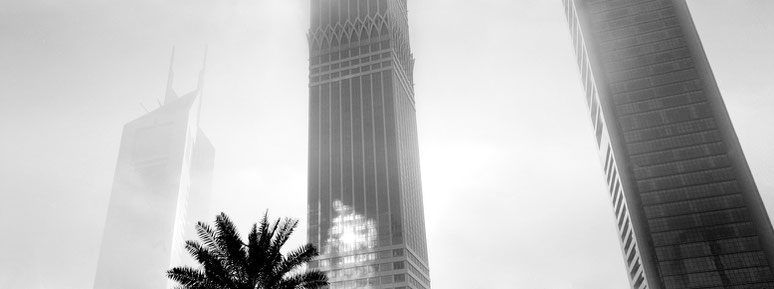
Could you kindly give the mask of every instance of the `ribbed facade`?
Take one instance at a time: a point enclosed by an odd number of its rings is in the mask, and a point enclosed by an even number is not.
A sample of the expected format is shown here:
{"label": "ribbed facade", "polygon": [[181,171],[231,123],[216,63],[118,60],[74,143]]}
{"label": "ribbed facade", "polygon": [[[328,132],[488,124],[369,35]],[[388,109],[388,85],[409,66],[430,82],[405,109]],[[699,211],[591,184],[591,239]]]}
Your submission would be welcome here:
{"label": "ribbed facade", "polygon": [[319,248],[323,254],[311,266],[326,272],[330,278],[332,288],[430,288],[419,163],[415,104],[413,86],[413,59],[409,45],[406,0],[312,0],[311,28],[309,33],[310,53],[310,116],[309,131],[308,240]]}
{"label": "ribbed facade", "polygon": [[731,123],[684,0],[563,0],[583,81],[617,223],[622,248],[632,288],[672,289],[685,288],[774,288],[774,276],[771,265],[774,260],[774,232]]}

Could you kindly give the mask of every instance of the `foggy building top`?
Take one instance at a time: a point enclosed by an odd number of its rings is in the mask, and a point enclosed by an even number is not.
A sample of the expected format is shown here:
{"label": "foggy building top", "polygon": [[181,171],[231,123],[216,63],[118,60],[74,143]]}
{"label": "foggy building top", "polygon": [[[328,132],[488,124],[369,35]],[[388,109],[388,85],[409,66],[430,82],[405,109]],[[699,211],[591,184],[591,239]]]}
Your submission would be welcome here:
{"label": "foggy building top", "polygon": [[199,127],[199,121],[203,88],[203,68],[197,89],[180,97],[172,90],[173,70],[170,63],[168,86],[163,105],[124,126],[119,154],[100,253],[94,289],[171,288],[172,283],[166,279],[165,271],[182,264],[185,258],[184,241],[196,239],[194,228],[195,222],[209,219],[209,203],[214,162],[214,147]]}

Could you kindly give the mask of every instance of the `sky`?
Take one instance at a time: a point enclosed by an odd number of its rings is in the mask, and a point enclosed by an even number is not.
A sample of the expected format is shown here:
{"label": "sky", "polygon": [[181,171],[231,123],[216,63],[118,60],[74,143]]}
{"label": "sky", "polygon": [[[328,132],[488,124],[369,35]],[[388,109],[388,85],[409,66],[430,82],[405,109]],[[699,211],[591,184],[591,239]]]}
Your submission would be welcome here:
{"label": "sky", "polygon": [[[195,89],[205,47],[209,48],[201,126],[217,149],[212,210],[229,214],[245,232],[268,209],[272,217],[290,216],[303,220],[289,247],[305,243],[308,82],[308,1],[290,0],[27,0],[0,2],[0,249],[0,288],[43,289],[80,289],[92,287],[123,125],[155,107],[165,93],[170,52],[175,45],[175,88],[180,94]],[[415,75],[419,138],[431,274],[434,288],[449,289],[617,289],[629,286],[613,219],[560,0],[416,0],[408,2],[412,44],[417,61]],[[689,6],[739,138],[770,214],[774,206],[774,135],[770,126],[774,121],[774,39],[774,0],[688,0]]]}

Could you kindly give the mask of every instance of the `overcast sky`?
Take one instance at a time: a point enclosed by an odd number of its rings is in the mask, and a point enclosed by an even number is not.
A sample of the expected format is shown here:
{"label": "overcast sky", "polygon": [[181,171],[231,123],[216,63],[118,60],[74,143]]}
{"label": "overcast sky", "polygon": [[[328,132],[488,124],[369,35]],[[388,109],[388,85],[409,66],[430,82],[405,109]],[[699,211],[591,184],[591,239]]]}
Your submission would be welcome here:
{"label": "overcast sky", "polygon": [[[294,0],[66,0],[0,1],[0,244],[0,288],[43,289],[87,289],[92,287],[123,124],[144,114],[141,104],[152,109],[164,94],[171,47],[177,46],[175,89],[181,94],[195,88],[205,44],[209,49],[202,126],[217,149],[213,211],[231,214],[244,231],[268,208],[273,217],[290,216],[305,220],[308,87],[308,1]],[[417,60],[415,80],[429,254],[434,289],[620,289],[629,286],[596,150],[560,0],[409,0],[413,52]],[[770,213],[774,207],[774,139],[771,126],[774,122],[774,0],[690,0],[689,4],[738,135]],[[305,224],[292,240],[292,247],[305,242]]]}

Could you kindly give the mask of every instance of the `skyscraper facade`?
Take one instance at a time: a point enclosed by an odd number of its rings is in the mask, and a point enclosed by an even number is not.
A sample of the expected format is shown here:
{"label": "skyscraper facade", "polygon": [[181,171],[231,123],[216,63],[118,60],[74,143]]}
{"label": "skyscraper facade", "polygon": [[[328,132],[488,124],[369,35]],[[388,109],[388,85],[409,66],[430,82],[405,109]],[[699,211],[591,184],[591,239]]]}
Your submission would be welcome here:
{"label": "skyscraper facade", "polygon": [[772,265],[774,261],[774,232],[733,128],[686,4],[684,0],[563,0],[597,143],[614,211],[625,262],[632,288],[774,288]]}
{"label": "skyscraper facade", "polygon": [[311,265],[328,274],[332,288],[398,288],[429,289],[430,285],[419,162],[413,76],[414,60],[410,49],[406,0],[311,0],[310,59],[310,94],[308,212],[308,241],[320,248],[322,255]]}
{"label": "skyscraper facade", "polygon": [[173,75],[171,66],[167,93],[162,106],[125,125],[122,138],[94,285],[94,289],[172,288],[174,284],[166,278],[166,271],[187,262],[184,241],[196,239],[194,228],[195,222],[209,219],[208,210],[214,161],[214,147],[199,128],[199,116],[202,89],[201,80],[198,89],[179,98],[171,88]]}

